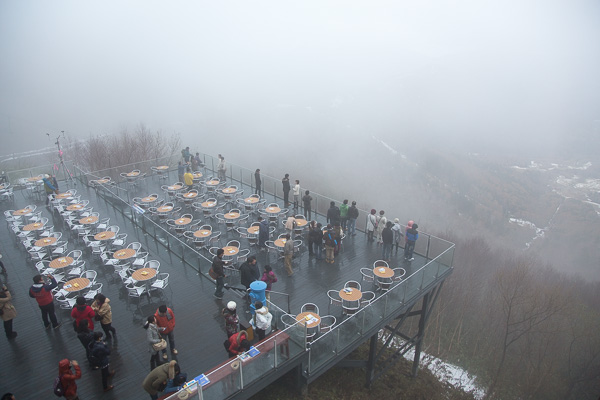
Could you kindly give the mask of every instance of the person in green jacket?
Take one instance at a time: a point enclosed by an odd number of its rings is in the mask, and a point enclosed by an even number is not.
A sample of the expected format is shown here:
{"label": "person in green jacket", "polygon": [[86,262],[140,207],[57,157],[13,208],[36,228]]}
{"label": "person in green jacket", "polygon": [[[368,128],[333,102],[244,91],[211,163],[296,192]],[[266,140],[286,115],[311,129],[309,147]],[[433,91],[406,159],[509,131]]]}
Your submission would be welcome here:
{"label": "person in green jacket", "polygon": [[344,231],[346,231],[347,227],[348,215],[348,210],[349,208],[347,199],[345,199],[339,208],[340,212],[341,226]]}

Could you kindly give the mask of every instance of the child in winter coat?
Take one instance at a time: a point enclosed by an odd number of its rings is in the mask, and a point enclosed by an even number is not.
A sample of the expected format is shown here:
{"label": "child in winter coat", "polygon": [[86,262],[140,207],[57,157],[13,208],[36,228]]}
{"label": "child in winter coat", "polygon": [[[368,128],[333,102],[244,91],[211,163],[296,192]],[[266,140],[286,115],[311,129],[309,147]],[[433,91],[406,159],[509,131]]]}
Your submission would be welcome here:
{"label": "child in winter coat", "polygon": [[269,302],[270,300],[270,292],[272,289],[272,284],[276,282],[277,282],[277,278],[270,265],[265,265],[264,267],[264,271],[261,280],[263,281],[267,284],[266,293],[266,297]]}

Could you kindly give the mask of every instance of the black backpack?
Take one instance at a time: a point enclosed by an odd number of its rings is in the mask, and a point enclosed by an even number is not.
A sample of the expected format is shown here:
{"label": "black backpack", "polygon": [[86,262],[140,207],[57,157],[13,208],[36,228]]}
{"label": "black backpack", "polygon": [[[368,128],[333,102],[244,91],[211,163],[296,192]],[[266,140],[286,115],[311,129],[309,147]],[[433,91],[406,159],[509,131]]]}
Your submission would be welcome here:
{"label": "black backpack", "polygon": [[94,353],[94,347],[95,341],[93,340],[92,339],[88,345],[89,355],[89,360],[90,364],[94,367],[100,367],[101,361]]}
{"label": "black backpack", "polygon": [[54,394],[58,397],[63,397],[64,395],[65,389],[63,386],[61,379],[62,375],[58,375],[60,376],[56,377],[54,382],[53,389]]}

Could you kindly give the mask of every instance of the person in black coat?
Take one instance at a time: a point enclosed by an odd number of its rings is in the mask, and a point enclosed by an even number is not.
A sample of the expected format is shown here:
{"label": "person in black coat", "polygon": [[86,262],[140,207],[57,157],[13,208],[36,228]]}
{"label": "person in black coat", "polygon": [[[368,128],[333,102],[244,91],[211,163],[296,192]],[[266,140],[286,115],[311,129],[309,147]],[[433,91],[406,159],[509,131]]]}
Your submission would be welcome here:
{"label": "person in black coat", "polygon": [[91,355],[101,369],[102,373],[102,383],[104,391],[105,392],[112,390],[115,387],[112,385],[108,386],[108,378],[114,375],[115,371],[109,371],[110,363],[109,357],[110,353],[110,349],[102,339],[104,335],[100,332],[94,332],[93,335],[94,341],[91,348]]}
{"label": "person in black coat", "polygon": [[336,206],[334,201],[330,201],[330,207],[327,212],[327,223],[331,224],[333,226],[339,225],[340,223],[340,211],[339,207]]}
{"label": "person in black coat", "polygon": [[266,248],[265,247],[265,243],[269,238],[269,222],[261,217],[258,218],[259,224],[259,247],[262,249]]}
{"label": "person in black coat", "polygon": [[256,189],[255,194],[262,197],[262,182],[260,173],[260,169],[256,169],[255,174],[255,179]]}
{"label": "person in black coat", "polygon": [[289,207],[289,193],[291,189],[290,183],[289,180],[289,174],[286,173],[283,179],[282,180],[283,187],[284,201],[284,207]]}
{"label": "person in black coat", "polygon": [[388,261],[390,260],[394,241],[394,234],[392,229],[392,222],[388,221],[385,227],[382,232],[383,249],[382,254],[382,259]]}
{"label": "person in black coat", "polygon": [[259,269],[257,265],[257,261],[255,256],[249,256],[247,261],[242,264],[240,268],[241,284],[245,286],[247,290],[250,289],[250,284],[255,281],[260,279],[260,273]]}
{"label": "person in black coat", "polygon": [[94,341],[93,332],[90,332],[88,325],[88,320],[80,320],[77,329],[77,336],[79,340],[85,349],[86,351],[86,357],[90,366],[94,369],[98,369],[99,367],[93,364],[91,357],[91,348]]}

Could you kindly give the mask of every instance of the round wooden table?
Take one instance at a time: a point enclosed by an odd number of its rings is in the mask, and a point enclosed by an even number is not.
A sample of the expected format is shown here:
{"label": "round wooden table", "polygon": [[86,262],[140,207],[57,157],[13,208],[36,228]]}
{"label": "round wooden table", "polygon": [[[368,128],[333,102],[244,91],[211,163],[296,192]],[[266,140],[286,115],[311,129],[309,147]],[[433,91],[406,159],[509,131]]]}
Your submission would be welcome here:
{"label": "round wooden table", "polygon": [[173,210],[173,206],[167,205],[169,206],[164,205],[166,206],[161,206],[157,208],[157,211],[163,213],[169,212]]}
{"label": "round wooden table", "polygon": [[91,283],[89,279],[78,277],[80,278],[75,278],[66,282],[63,286],[63,289],[69,292],[74,292],[82,290],[88,287]]}
{"label": "round wooden table", "polygon": [[148,196],[141,199],[141,201],[145,203],[151,203],[157,200],[157,198],[153,196]]}
{"label": "round wooden table", "polygon": [[113,254],[113,258],[117,259],[122,260],[130,258],[135,257],[137,253],[134,249],[128,248],[124,248],[126,249],[121,249],[114,252]]}
{"label": "round wooden table", "polygon": [[273,206],[274,207],[269,207],[265,208],[265,211],[268,213],[275,214],[281,212],[281,209],[282,208]]}
{"label": "round wooden table", "polygon": [[234,256],[239,252],[239,248],[232,246],[227,246],[223,247],[224,252],[224,256]]}
{"label": "round wooden table", "polygon": [[245,199],[244,198],[245,203],[252,204],[258,203],[259,199],[258,197],[249,197]]}
{"label": "round wooden table", "polygon": [[22,229],[24,231],[30,231],[42,229],[44,228],[44,224],[40,222],[35,222],[37,223],[32,223],[24,226]]}
{"label": "round wooden table", "polygon": [[38,175],[40,176],[31,177],[26,180],[30,182],[35,182],[43,180],[44,177],[42,175]]}
{"label": "round wooden table", "polygon": [[44,238],[37,240],[34,244],[35,246],[40,247],[45,247],[50,246],[56,243],[58,239],[55,237],[47,237],[49,238]]}
{"label": "round wooden table", "polygon": [[258,234],[259,232],[259,226],[252,226],[247,228],[247,232],[250,234]]}
{"label": "round wooden table", "polygon": [[304,219],[295,219],[296,221],[296,227],[303,227],[307,225],[308,223],[308,221]]}
{"label": "round wooden table", "polygon": [[131,277],[136,281],[146,281],[151,279],[155,277],[157,273],[156,269],[150,268],[142,268],[133,272]]}
{"label": "round wooden table", "polygon": [[169,186],[166,188],[169,190],[178,190],[182,189],[183,186],[178,184],[173,185]]}
{"label": "round wooden table", "polygon": [[98,180],[93,181],[97,183],[99,184],[103,184],[111,182],[110,181],[110,179],[100,179]]}
{"label": "round wooden table", "polygon": [[313,312],[304,312],[302,313],[301,313],[296,316],[296,320],[301,323],[305,323],[307,328],[314,328],[319,326],[321,321],[321,319],[319,315]]}
{"label": "round wooden table", "polygon": [[68,192],[63,192],[65,193],[60,193],[56,195],[55,196],[56,199],[64,199],[71,198],[72,196],[72,194]]}
{"label": "round wooden table", "polygon": [[235,188],[227,187],[229,188],[223,188],[222,191],[224,194],[231,194],[236,192],[238,190]]}
{"label": "round wooden table", "polygon": [[33,210],[29,208],[25,208],[17,210],[12,213],[15,216],[21,216],[33,213]]}
{"label": "round wooden table", "polygon": [[217,205],[217,202],[211,201],[213,202],[204,201],[206,202],[201,203],[201,206],[204,208],[211,208]]}
{"label": "round wooden table", "polygon": [[231,212],[224,214],[224,217],[231,220],[236,219],[240,217],[240,213],[238,212]]}
{"label": "round wooden table", "polygon": [[66,210],[71,211],[75,211],[80,210],[84,208],[84,205],[79,203],[80,204],[74,204],[67,206]]}
{"label": "round wooden table", "polygon": [[100,232],[95,235],[94,238],[95,240],[100,241],[109,240],[115,237],[116,235],[116,233],[112,231],[103,231],[105,232]]}
{"label": "round wooden table", "polygon": [[90,217],[85,217],[80,219],[79,222],[81,224],[93,224],[97,222],[98,222],[99,218],[98,216],[88,216]]}
{"label": "round wooden table", "polygon": [[202,229],[194,232],[194,237],[201,238],[205,238],[211,235],[212,233],[212,231],[210,230]]}
{"label": "round wooden table", "polygon": [[137,171],[133,171],[128,173],[127,172],[126,176],[131,177],[135,177],[139,175],[141,173]]}
{"label": "round wooden table", "polygon": [[393,278],[394,274],[394,272],[391,268],[383,266],[378,266],[373,269],[373,272],[375,276],[382,278]]}
{"label": "round wooden table", "polygon": [[214,179],[212,180],[207,181],[204,183],[208,186],[216,186],[221,182],[218,180]]}
{"label": "round wooden table", "polygon": [[284,247],[287,240],[288,239],[281,238],[279,238],[275,240],[274,243],[277,247]]}
{"label": "round wooden table", "polygon": [[168,169],[169,167],[170,166],[163,165],[161,166],[155,167],[155,169],[159,170],[163,170],[163,171]]}
{"label": "round wooden table", "polygon": [[197,180],[201,178],[204,175],[200,172],[194,172],[193,175],[193,179]]}
{"label": "round wooden table", "polygon": [[75,260],[71,257],[68,256],[64,257],[59,257],[54,259],[49,263],[49,267],[56,269],[59,269],[67,267],[71,265],[74,261]]}
{"label": "round wooden table", "polygon": [[198,193],[196,192],[189,192],[182,195],[185,198],[190,199],[194,198],[198,196]]}
{"label": "round wooden table", "polygon": [[192,219],[187,217],[183,218],[181,218],[174,220],[174,223],[181,226],[186,225],[190,223],[191,223]]}
{"label": "round wooden table", "polygon": [[[355,288],[343,288],[345,289],[341,289],[339,293],[340,297],[343,301],[359,301],[362,297],[362,292],[359,290]],[[350,290],[349,292],[346,290]]]}

